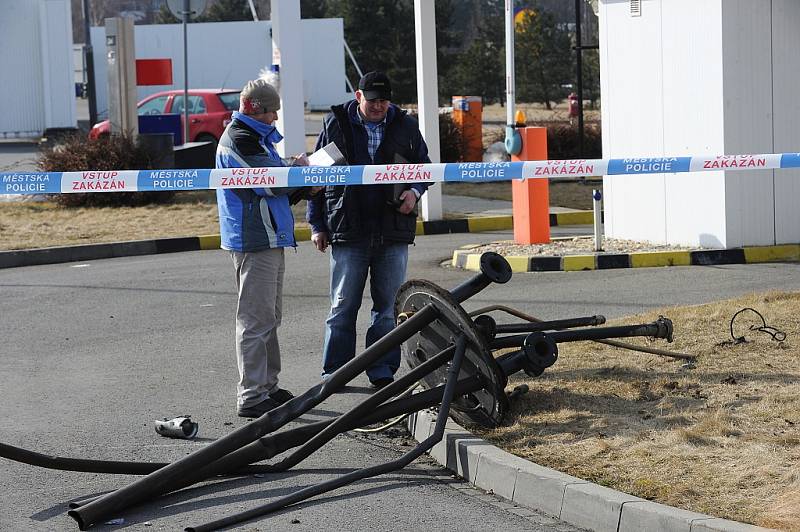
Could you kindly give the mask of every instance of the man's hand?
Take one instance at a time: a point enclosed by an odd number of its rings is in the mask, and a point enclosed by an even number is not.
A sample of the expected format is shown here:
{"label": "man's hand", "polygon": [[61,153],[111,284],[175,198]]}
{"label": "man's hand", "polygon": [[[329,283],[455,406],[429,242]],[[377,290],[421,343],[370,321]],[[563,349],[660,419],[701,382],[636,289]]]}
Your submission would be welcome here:
{"label": "man's hand", "polygon": [[293,157],[293,161],[292,166],[307,166],[309,165],[309,161],[307,155],[304,153],[297,155]]}
{"label": "man's hand", "polygon": [[310,195],[315,195],[322,191],[325,187],[323,186],[313,186],[311,187],[310,188]]}
{"label": "man's hand", "polygon": [[412,211],[415,206],[417,202],[417,198],[415,192],[410,189],[402,192],[399,198],[403,203],[397,209],[400,213],[404,214],[408,214]]}
{"label": "man's hand", "polygon": [[312,234],[311,241],[320,252],[325,252],[329,244],[328,235],[326,232],[320,232]]}

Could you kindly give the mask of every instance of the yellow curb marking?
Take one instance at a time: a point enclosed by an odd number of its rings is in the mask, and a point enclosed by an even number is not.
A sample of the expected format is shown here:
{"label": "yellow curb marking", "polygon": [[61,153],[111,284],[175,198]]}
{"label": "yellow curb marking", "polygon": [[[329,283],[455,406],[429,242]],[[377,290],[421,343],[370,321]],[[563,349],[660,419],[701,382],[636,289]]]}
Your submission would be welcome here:
{"label": "yellow curb marking", "polygon": [[219,249],[221,244],[221,239],[219,234],[214,235],[204,235],[198,236],[201,251],[202,250],[208,250]]}
{"label": "yellow curb marking", "polygon": [[779,261],[796,260],[800,259],[800,245],[779,245],[775,246],[751,247],[744,247],[745,259],[747,263],[753,263]]}
{"label": "yellow curb marking", "polygon": [[557,225],[590,225],[594,223],[594,215],[592,211],[583,211],[579,212],[556,213],[556,217]]}
{"label": "yellow curb marking", "polygon": [[480,265],[480,260],[481,254],[468,254],[466,257],[466,261],[463,267],[468,270],[479,271]]}
{"label": "yellow curb marking", "polygon": [[295,229],[295,241],[306,241],[310,240],[311,236],[311,229],[306,227],[304,228],[299,228]]}
{"label": "yellow curb marking", "polygon": [[562,266],[564,271],[570,271],[593,270],[595,269],[595,255],[574,255],[572,256],[564,256],[562,260]]}
{"label": "yellow curb marking", "polygon": [[668,251],[663,252],[652,252],[630,253],[631,267],[651,267],[691,265],[691,257],[688,251]]}
{"label": "yellow curb marking", "polygon": [[496,230],[504,230],[513,228],[513,218],[510,216],[496,216],[492,217],[468,218],[467,220],[469,232],[476,232]]}
{"label": "yellow curb marking", "polygon": [[529,271],[529,257],[525,256],[505,256],[506,259],[511,267],[512,272],[516,273]]}

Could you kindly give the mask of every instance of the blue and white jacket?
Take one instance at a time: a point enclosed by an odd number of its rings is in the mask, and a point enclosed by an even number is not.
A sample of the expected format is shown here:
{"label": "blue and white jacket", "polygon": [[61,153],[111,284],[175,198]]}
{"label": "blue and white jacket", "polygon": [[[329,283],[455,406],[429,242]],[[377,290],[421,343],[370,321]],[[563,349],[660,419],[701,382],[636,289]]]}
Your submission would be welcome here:
{"label": "blue and white jacket", "polygon": [[[221,245],[223,249],[241,252],[252,252],[272,248],[296,246],[294,235],[294,219],[289,203],[288,195],[294,188],[268,188],[238,189],[217,189],[217,199],[221,237]],[[274,126],[265,124],[235,111],[230,122],[220,139],[216,154],[216,168],[264,167],[285,166],[273,145],[284,139]]]}

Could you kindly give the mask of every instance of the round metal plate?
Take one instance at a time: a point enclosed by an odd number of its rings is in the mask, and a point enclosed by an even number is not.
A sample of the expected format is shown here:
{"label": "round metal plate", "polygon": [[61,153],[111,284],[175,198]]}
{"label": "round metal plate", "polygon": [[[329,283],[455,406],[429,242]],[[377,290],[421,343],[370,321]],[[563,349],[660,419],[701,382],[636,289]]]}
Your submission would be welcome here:
{"label": "round metal plate", "polygon": [[[500,425],[509,406],[504,390],[508,380],[489,351],[482,337],[476,330],[472,321],[464,310],[452,297],[449,292],[435,284],[424,280],[411,280],[402,285],[395,300],[395,315],[414,312],[429,304],[433,304],[440,312],[440,317],[403,343],[401,347],[405,360],[410,367],[414,368],[443,350],[453,343],[458,334],[463,333],[467,336],[467,348],[458,379],[481,375],[485,384],[484,388],[466,395],[454,398],[451,408],[451,415],[459,424],[476,425],[492,428]],[[427,389],[442,385],[446,381],[447,368],[446,364],[421,379],[422,386]]]}

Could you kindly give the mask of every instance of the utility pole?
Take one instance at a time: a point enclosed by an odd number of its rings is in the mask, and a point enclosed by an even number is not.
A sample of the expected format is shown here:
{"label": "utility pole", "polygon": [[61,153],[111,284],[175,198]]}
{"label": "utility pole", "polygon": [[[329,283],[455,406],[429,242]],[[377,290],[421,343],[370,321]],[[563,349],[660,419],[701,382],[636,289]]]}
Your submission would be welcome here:
{"label": "utility pole", "polygon": [[97,111],[93,51],[90,32],[90,0],[82,0],[82,4],[84,23],[84,53],[86,64],[87,83],[86,90],[88,99],[89,113],[89,126],[90,128],[97,123]]}

